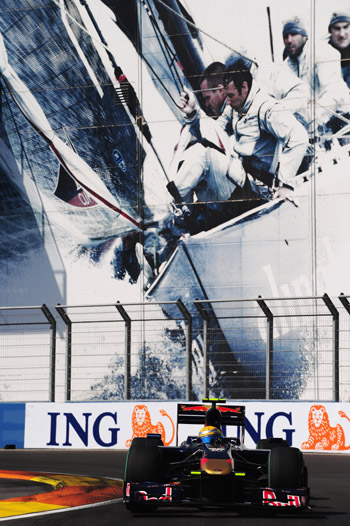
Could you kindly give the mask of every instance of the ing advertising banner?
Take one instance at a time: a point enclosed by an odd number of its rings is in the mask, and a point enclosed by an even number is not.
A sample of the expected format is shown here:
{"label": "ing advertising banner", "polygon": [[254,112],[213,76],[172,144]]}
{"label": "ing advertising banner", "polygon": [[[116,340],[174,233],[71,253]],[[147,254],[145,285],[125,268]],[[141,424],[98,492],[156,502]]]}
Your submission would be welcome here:
{"label": "ing advertising banner", "polygon": [[[177,404],[169,402],[137,402],[111,403],[85,403],[51,404],[31,403],[26,404],[24,448],[63,448],[70,449],[99,448],[128,449],[133,438],[146,437],[148,433],[159,434],[165,446],[176,445],[176,432],[178,428],[178,444],[186,440],[187,436],[197,436],[202,426],[180,424],[177,428]],[[349,404],[333,403],[311,403],[301,402],[297,403],[239,402],[246,406],[246,418],[245,425],[246,431],[244,443],[249,448],[255,448],[257,443],[261,439],[273,437],[286,439],[290,445],[304,451],[350,452],[350,411]],[[237,437],[237,429],[232,426],[222,430],[227,436]]]}
{"label": "ing advertising banner", "polygon": [[21,403],[17,404],[12,404],[2,403],[0,406],[0,448],[4,448],[7,444],[17,448],[23,448],[24,446],[25,413],[25,404]]}
{"label": "ing advertising banner", "polygon": [[[259,296],[276,298],[295,296],[338,295],[347,288],[349,251],[349,136],[350,112],[349,79],[350,19],[348,1],[297,0],[292,3],[275,0],[247,0],[242,6],[231,0],[98,0],[78,1],[42,0],[42,8],[31,8],[26,0],[2,0],[0,11],[0,69],[1,91],[0,147],[0,265],[2,306],[92,304],[120,301],[157,302],[255,298]],[[232,327],[224,319],[219,326],[231,352],[249,369],[252,363],[245,353],[246,327],[239,325],[232,339]],[[291,398],[300,396],[301,383],[298,379],[305,371],[305,358],[300,352],[289,385],[275,385]],[[306,335],[292,330],[290,339],[301,349]],[[289,368],[283,352],[276,357],[278,367]],[[264,348],[267,343],[257,334],[257,347]]]}

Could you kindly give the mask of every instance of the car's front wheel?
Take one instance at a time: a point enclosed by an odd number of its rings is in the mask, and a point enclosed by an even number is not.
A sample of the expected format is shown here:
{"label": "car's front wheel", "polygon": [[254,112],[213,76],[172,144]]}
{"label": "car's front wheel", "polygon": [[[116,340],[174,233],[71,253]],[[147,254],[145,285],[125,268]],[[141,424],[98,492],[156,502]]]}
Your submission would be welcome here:
{"label": "car's front wheel", "polygon": [[297,448],[290,447],[288,448],[282,447],[272,448],[269,455],[268,476],[268,485],[272,488],[302,488],[305,484],[305,470],[302,452]]}
{"label": "car's front wheel", "polygon": [[290,447],[288,442],[285,440],[281,438],[268,438],[264,439],[259,439],[256,446],[257,449],[273,449],[277,447]]}
{"label": "car's front wheel", "polygon": [[[132,443],[128,452],[126,463],[124,479],[124,490],[127,483],[132,482],[136,483],[141,482],[158,482],[160,467],[158,451],[158,446],[164,445],[160,439],[152,437],[153,438],[135,438]],[[126,502],[126,508],[130,511],[137,513],[148,511],[148,512],[156,510],[156,506],[139,502]]]}

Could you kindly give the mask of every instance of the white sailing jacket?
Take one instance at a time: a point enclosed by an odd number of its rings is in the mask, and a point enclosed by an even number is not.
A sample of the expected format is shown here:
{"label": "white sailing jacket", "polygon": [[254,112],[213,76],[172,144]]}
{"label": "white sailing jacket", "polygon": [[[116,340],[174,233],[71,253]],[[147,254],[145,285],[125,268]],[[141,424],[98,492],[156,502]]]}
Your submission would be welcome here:
{"label": "white sailing jacket", "polygon": [[288,56],[284,62],[296,76],[303,80],[307,85],[310,91],[310,101],[314,99],[316,104],[315,109],[316,125],[322,125],[329,121],[335,111],[345,113],[349,111],[350,100],[349,89],[343,78],[342,79],[340,56],[339,52],[326,42],[322,40],[316,43],[315,50],[315,64],[313,68],[311,65],[311,53],[309,40],[306,42],[301,53],[294,61]]}
{"label": "white sailing jacket", "polygon": [[259,85],[264,87],[264,89],[268,95],[278,100],[281,105],[284,109],[288,110],[292,113],[306,125],[309,120],[309,113],[310,105],[309,103],[310,95],[308,87],[305,82],[296,76],[284,62],[280,64],[273,64],[268,67],[258,68],[256,75],[253,75]]}
{"label": "white sailing jacket", "polygon": [[259,178],[259,173],[266,172],[273,176],[278,175],[279,181],[293,188],[294,184],[294,178],[308,148],[308,135],[306,130],[298,120],[275,99],[269,96],[259,88],[258,84],[253,80],[252,86],[241,113],[237,112],[228,106],[216,122],[222,128],[227,130],[231,128],[235,138],[234,145],[235,152],[240,156],[248,171],[255,177]]}

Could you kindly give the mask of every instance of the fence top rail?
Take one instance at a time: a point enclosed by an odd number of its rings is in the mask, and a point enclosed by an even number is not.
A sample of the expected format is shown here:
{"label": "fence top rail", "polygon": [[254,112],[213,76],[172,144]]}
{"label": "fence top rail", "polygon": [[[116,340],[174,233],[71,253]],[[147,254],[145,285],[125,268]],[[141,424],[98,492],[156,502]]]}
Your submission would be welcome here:
{"label": "fence top rail", "polygon": [[57,304],[56,307],[63,308],[88,308],[107,307],[111,307],[115,308],[116,305],[129,306],[138,306],[140,307],[145,306],[149,307],[159,305],[172,305],[176,306],[178,302],[174,301],[152,302],[122,302],[116,301],[115,303],[101,304],[92,304],[70,305],[65,305]]}
{"label": "fence top rail", "polygon": [[42,310],[42,305],[38,306],[26,306],[8,307],[0,307],[0,311],[19,310]]}
{"label": "fence top rail", "polygon": [[34,306],[0,307],[0,314],[1,326],[30,325],[44,325],[50,324],[54,327],[56,322],[51,312],[45,304],[38,306]]}
{"label": "fence top rail", "polygon": [[[122,302],[118,301],[114,303],[100,304],[87,304],[73,305],[69,304],[65,305],[57,304],[55,308],[63,320],[67,325],[81,323],[81,324],[88,323],[112,322],[119,321],[135,322],[150,321],[167,321],[164,317],[162,306],[171,306],[173,312],[171,319],[178,321],[190,321],[192,318],[190,313],[180,299],[176,301],[152,302]],[[115,318],[119,314],[121,321]]]}
{"label": "fence top rail", "polygon": [[[259,315],[253,315],[231,316],[217,316],[218,321],[225,320],[254,320],[258,319],[262,320],[271,319],[275,320],[291,318],[310,318],[315,316],[307,314],[283,315],[273,314],[270,317],[264,314]],[[326,313],[328,314],[322,314],[316,316],[319,318],[329,318],[333,315],[330,313]]]}
{"label": "fence top rail", "polygon": [[258,300],[267,301],[284,301],[307,300],[323,300],[323,296],[301,296],[299,297],[277,297],[279,298],[273,297],[269,298],[263,297],[259,297],[244,299],[245,298],[239,299],[221,299],[209,300],[211,299],[205,300],[194,300],[193,303],[234,303],[253,302],[257,302]]}
{"label": "fence top rail", "polygon": [[16,326],[20,326],[22,327],[34,325],[37,326],[41,325],[45,325],[45,326],[50,324],[50,321],[48,320],[45,321],[29,322],[24,321],[18,322],[12,322],[0,323],[0,326],[3,327]]}

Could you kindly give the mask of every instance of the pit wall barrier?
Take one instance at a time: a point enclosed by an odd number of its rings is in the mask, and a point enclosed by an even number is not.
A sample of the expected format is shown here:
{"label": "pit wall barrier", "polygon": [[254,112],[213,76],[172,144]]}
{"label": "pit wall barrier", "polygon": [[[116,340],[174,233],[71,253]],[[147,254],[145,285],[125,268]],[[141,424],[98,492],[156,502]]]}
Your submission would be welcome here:
{"label": "pit wall barrier", "polygon": [[[63,449],[125,449],[129,447],[132,439],[137,436],[144,436],[148,433],[160,433],[165,445],[176,445],[176,424],[177,402],[87,402],[51,403],[0,404],[0,448],[11,447],[21,448],[50,449],[56,448]],[[231,405],[246,405],[246,428],[245,445],[250,448],[254,448],[259,438],[280,437],[285,439],[293,446],[305,451],[350,452],[350,403],[322,402],[288,402],[226,401]],[[189,435],[197,435],[201,427],[190,425],[179,425],[179,443]],[[235,436],[235,428],[225,428],[224,433],[228,436]]]}

